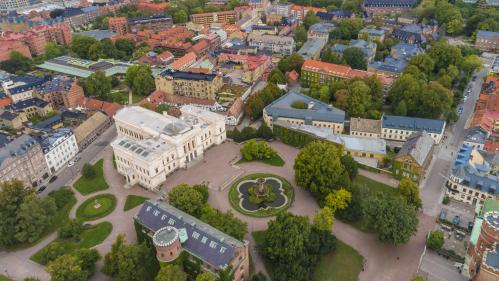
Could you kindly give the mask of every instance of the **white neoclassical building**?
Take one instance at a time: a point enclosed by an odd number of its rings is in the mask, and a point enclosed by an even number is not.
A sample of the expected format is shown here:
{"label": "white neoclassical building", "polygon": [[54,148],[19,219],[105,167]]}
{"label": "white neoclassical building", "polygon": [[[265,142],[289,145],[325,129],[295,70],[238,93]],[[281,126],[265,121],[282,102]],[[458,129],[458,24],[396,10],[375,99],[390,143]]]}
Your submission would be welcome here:
{"label": "white neoclassical building", "polygon": [[49,169],[52,174],[58,171],[66,165],[69,161],[75,157],[79,150],[74,133],[68,128],[59,128],[52,131],[33,134],[33,137],[39,142],[42,147],[45,159]]}
{"label": "white neoclassical building", "polygon": [[225,122],[224,116],[192,106],[187,105],[180,108],[181,114],[179,118],[167,115],[162,115],[153,111],[137,106],[124,107],[114,115],[118,136],[111,144],[114,151],[118,173],[124,176],[129,186],[139,184],[149,189],[154,189],[163,183],[168,175],[179,168],[186,168],[189,163],[203,156],[204,151],[212,145],[220,144],[226,139]]}

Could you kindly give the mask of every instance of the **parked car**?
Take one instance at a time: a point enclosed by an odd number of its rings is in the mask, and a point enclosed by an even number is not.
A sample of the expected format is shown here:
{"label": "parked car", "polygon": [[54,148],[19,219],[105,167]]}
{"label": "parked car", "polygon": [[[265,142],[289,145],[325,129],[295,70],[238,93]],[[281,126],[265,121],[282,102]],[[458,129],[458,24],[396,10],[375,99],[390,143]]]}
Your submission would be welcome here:
{"label": "parked car", "polygon": [[48,186],[42,186],[37,190],[37,194],[39,194],[43,192],[46,188]]}
{"label": "parked car", "polygon": [[455,225],[459,225],[460,221],[460,217],[458,215],[454,216],[454,217],[452,221],[453,224]]}
{"label": "parked car", "polygon": [[71,161],[68,163],[68,167],[71,167],[75,164],[74,161]]}
{"label": "parked car", "polygon": [[56,176],[52,176],[49,180],[50,183],[54,182],[58,177]]}

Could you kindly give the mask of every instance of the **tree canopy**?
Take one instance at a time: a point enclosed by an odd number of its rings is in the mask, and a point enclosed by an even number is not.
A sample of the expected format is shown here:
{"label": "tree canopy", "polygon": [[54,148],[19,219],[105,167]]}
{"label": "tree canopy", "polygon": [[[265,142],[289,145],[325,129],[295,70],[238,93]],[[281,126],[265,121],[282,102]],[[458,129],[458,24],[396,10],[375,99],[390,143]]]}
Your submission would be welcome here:
{"label": "tree canopy", "polygon": [[417,184],[409,178],[405,177],[401,179],[397,188],[397,193],[401,195],[406,201],[409,205],[413,206],[417,210],[421,209],[422,207],[422,201],[419,195],[419,188]]}
{"label": "tree canopy", "polygon": [[110,276],[117,281],[142,281],[145,275],[145,262],[144,257],[147,256],[147,248],[143,244],[127,245],[123,235],[118,235],[116,242],[112,245],[111,250],[105,257],[102,272]]}
{"label": "tree canopy", "polygon": [[366,70],[367,68],[367,60],[363,52],[360,48],[354,47],[350,47],[346,49],[345,49],[343,53],[343,57],[346,63],[347,64],[354,69],[359,69]]}
{"label": "tree canopy", "polygon": [[168,194],[168,199],[170,204],[175,207],[183,211],[196,217],[200,217],[201,215],[203,206],[206,204],[206,200],[204,199],[202,194],[197,190],[186,184],[182,184],[172,188]]}
{"label": "tree canopy", "polygon": [[110,93],[112,87],[112,83],[111,78],[107,77],[103,71],[99,70],[93,73],[85,79],[84,84],[84,88],[86,96],[96,97],[102,100],[107,100]]}
{"label": "tree canopy", "polygon": [[167,264],[163,266],[162,266],[155,279],[155,281],[187,281],[187,275],[183,270],[181,266],[172,264]]}
{"label": "tree canopy", "polygon": [[155,84],[151,69],[149,65],[143,64],[135,65],[129,67],[126,73],[125,78],[125,84],[132,90],[133,94],[139,95],[141,96],[145,96],[151,93],[155,88]]}

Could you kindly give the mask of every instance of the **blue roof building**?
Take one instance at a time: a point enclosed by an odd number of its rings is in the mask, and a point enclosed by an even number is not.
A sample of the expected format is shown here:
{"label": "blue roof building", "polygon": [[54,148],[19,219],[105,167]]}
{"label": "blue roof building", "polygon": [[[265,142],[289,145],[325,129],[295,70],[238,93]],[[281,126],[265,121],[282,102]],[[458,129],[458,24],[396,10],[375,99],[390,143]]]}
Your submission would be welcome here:
{"label": "blue roof building", "polygon": [[369,62],[368,65],[368,71],[376,71],[384,74],[388,76],[395,76],[397,77],[401,75],[401,74],[407,66],[408,62],[403,59],[399,59],[390,57],[386,57],[384,61],[379,61]]}
{"label": "blue roof building", "polygon": [[486,198],[495,198],[499,193],[499,177],[493,173],[493,168],[490,164],[477,149],[464,143],[457,154],[453,164],[447,185],[448,188],[447,193],[451,198],[472,205],[482,205]]}
{"label": "blue roof building", "polygon": [[299,54],[303,57],[303,59],[307,60],[311,59],[318,60],[320,57],[321,52],[326,45],[327,43],[327,39],[323,38],[309,38],[303,45],[299,50],[298,53]]}
{"label": "blue roof building", "polygon": [[446,122],[442,120],[403,116],[383,115],[381,119],[382,123],[381,125],[382,129],[382,138],[387,139],[398,141],[403,141],[407,140],[412,133],[425,131],[429,133],[437,144],[441,141],[445,128]]}
{"label": "blue roof building", "polygon": [[[30,75],[25,75],[23,76],[11,76],[9,80],[2,82],[2,86],[5,91],[13,100],[15,102],[21,99],[16,97],[16,95],[20,95],[41,86],[44,83],[53,79],[48,75],[42,78],[36,76]],[[28,95],[29,97],[32,95]]]}
{"label": "blue roof building", "polygon": [[84,36],[91,37],[99,41],[106,38],[110,38],[116,35],[117,35],[117,33],[107,30],[91,30],[89,31],[85,31],[77,33],[74,33],[74,35],[80,35]]}
{"label": "blue roof building", "polygon": [[370,41],[362,40],[351,40],[349,45],[339,44],[335,44],[330,48],[332,52],[340,54],[343,54],[344,51],[349,48],[355,47],[361,49],[364,54],[367,61],[369,61],[373,60],[375,55],[377,46],[376,43]]}
{"label": "blue roof building", "polygon": [[213,81],[217,76],[216,74],[212,74],[198,73],[182,71],[176,71],[168,69],[164,70],[159,75],[163,77],[170,77],[174,79],[194,80],[199,81]]}
{"label": "blue roof building", "polygon": [[412,44],[401,42],[392,47],[391,50],[391,56],[394,58],[402,58],[407,60],[414,56],[415,56],[424,52],[423,49],[416,44]]}
{"label": "blue roof building", "polygon": [[337,9],[327,12],[317,12],[316,15],[317,16],[323,20],[325,20],[329,21],[352,17],[353,13],[352,11],[346,10]]}
{"label": "blue roof building", "polygon": [[[139,224],[145,233],[151,237],[157,252],[157,259],[174,261],[182,251],[190,255],[201,261],[203,270],[208,270],[215,273],[228,268],[232,266],[237,280],[246,280],[249,274],[249,265],[248,242],[239,240],[226,234],[219,230],[184,212],[164,202],[149,200],[144,202],[138,213],[135,217],[135,221]],[[171,245],[176,247],[170,248]]]}
{"label": "blue roof building", "polygon": [[292,124],[307,125],[311,125],[322,128],[329,128],[335,133],[340,133],[343,131],[343,127],[345,120],[345,112],[321,101],[295,91],[292,91],[279,98],[264,108],[263,112],[265,121],[270,128],[273,123],[279,120],[285,121]]}

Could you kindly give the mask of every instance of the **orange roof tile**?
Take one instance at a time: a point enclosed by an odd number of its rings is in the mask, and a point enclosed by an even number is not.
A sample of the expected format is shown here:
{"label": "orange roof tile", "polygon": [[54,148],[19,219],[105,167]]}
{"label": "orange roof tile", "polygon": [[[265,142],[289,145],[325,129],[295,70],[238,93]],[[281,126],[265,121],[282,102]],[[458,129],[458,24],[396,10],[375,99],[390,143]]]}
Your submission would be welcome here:
{"label": "orange roof tile", "polygon": [[499,142],[487,141],[486,141],[484,145],[484,149],[487,151],[495,153],[499,153]]}
{"label": "orange roof tile", "polygon": [[219,15],[223,15],[236,14],[236,12],[232,10],[233,11],[229,11],[211,12],[205,13],[191,14],[191,17],[194,18],[209,16],[216,14]]}
{"label": "orange roof tile", "polygon": [[318,71],[336,75],[341,76],[347,78],[351,68],[348,66],[341,65],[328,63],[320,61],[312,60],[307,60],[303,63],[302,68],[302,70]]}
{"label": "orange roof tile", "polygon": [[11,104],[12,104],[12,100],[8,97],[7,97],[0,99],[0,107],[5,107]]}
{"label": "orange roof tile", "polygon": [[195,61],[197,57],[195,53],[194,52],[190,52],[178,59],[171,64],[172,69],[179,70],[181,70],[187,67]]}

